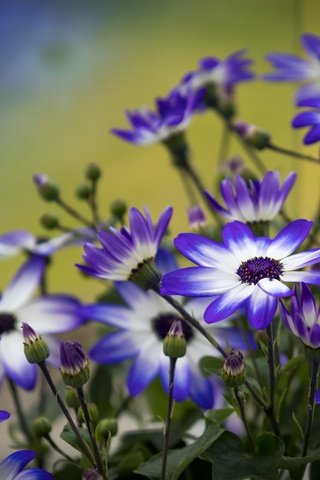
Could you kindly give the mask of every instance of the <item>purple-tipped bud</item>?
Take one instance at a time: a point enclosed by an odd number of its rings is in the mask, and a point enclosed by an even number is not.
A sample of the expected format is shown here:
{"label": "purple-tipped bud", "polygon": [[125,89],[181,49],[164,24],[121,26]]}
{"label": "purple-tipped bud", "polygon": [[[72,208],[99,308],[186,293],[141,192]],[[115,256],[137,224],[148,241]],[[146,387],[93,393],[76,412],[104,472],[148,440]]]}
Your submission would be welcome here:
{"label": "purple-tipped bud", "polygon": [[89,379],[89,366],[88,359],[80,343],[73,341],[67,341],[61,342],[60,349],[60,353],[61,365],[60,369],[64,383],[68,386],[70,386],[74,388],[78,388],[84,385]]}
{"label": "purple-tipped bud", "polygon": [[243,354],[239,351],[232,350],[228,354],[225,360],[221,373],[223,381],[229,386],[234,387],[240,386],[244,383],[246,376],[244,360]]}
{"label": "purple-tipped bud", "polygon": [[190,229],[194,230],[198,230],[207,225],[207,220],[204,212],[201,207],[202,206],[196,205],[194,206],[189,208],[188,211],[188,218]]}
{"label": "purple-tipped bud", "polygon": [[241,120],[236,120],[232,125],[233,130],[237,132],[239,136],[240,136],[248,143],[254,147],[260,150],[266,148],[270,143],[271,137],[270,133],[254,125]]}
{"label": "purple-tipped bud", "polygon": [[179,358],[184,356],[186,352],[187,345],[183,330],[182,325],[180,320],[174,320],[166,336],[163,341],[163,351],[165,355],[171,358]]}
{"label": "purple-tipped bud", "polygon": [[234,155],[223,163],[221,166],[221,170],[226,173],[229,174],[231,173],[233,176],[237,175],[241,175],[245,172],[246,168],[244,161],[240,156],[236,155]]}
{"label": "purple-tipped bud", "polygon": [[59,188],[55,185],[50,182],[48,176],[44,174],[36,174],[33,176],[33,180],[37,188],[40,195],[44,200],[49,202],[58,200],[59,196]]}
{"label": "purple-tipped bud", "polygon": [[41,336],[36,333],[27,323],[22,323],[22,331],[24,342],[24,352],[27,359],[29,363],[40,363],[46,360],[49,356],[49,349],[47,343],[43,340]]}
{"label": "purple-tipped bud", "polygon": [[38,187],[41,187],[49,183],[49,179],[47,175],[45,174],[38,173],[33,175],[33,180],[34,184]]}
{"label": "purple-tipped bud", "polygon": [[95,470],[89,469],[91,470],[84,470],[82,474],[82,480],[102,480],[102,478],[99,473]]}

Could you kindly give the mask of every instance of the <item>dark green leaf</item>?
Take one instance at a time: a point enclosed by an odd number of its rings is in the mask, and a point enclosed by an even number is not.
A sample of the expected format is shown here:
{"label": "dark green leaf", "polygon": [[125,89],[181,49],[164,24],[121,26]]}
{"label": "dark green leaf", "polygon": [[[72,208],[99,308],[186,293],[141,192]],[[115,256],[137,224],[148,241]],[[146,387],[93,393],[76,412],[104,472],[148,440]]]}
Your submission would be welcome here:
{"label": "dark green leaf", "polygon": [[204,356],[206,357],[202,357],[199,363],[200,368],[203,374],[207,376],[214,374],[220,373],[220,371],[223,366],[224,360],[221,358],[214,357],[208,356]]}
{"label": "dark green leaf", "polygon": [[111,370],[110,366],[104,365],[99,365],[96,369],[90,384],[89,399],[97,405],[100,416],[107,416],[111,414],[112,410],[110,403],[110,398],[112,390],[112,383]]}
{"label": "dark green leaf", "polygon": [[[66,424],[63,429],[63,430],[60,435],[60,438],[64,440],[67,443],[80,452],[82,452],[82,449],[76,436],[69,424]],[[79,427],[78,428],[80,434],[83,439],[87,444],[88,445],[90,445],[90,438],[87,430],[83,428]]]}

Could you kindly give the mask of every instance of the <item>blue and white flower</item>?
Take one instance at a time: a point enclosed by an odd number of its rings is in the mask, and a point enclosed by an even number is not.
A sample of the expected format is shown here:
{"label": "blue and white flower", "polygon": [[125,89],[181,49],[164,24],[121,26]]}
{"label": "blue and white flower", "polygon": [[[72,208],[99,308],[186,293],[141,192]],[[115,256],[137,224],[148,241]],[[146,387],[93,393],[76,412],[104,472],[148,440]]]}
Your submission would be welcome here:
{"label": "blue and white flower", "polygon": [[296,98],[297,102],[308,99],[314,98],[320,96],[320,37],[313,34],[307,33],[302,35],[301,40],[303,46],[309,58],[305,59],[293,54],[283,53],[271,53],[266,56],[267,60],[271,63],[275,70],[274,72],[263,76],[267,80],[282,82],[304,82],[305,84],[300,87],[297,93]]}
{"label": "blue and white flower", "polygon": [[83,323],[79,313],[79,302],[73,297],[65,295],[50,295],[33,299],[31,298],[40,283],[46,263],[46,258],[39,256],[31,256],[17,273],[9,285],[2,293],[0,301],[0,380],[5,374],[16,384],[28,390],[35,387],[38,366],[29,364],[24,354],[21,324],[26,322],[40,334],[47,335],[46,340],[49,345],[52,361],[57,364],[59,355],[57,342],[51,334],[69,331]]}
{"label": "blue and white flower", "polygon": [[157,112],[153,112],[147,108],[142,108],[131,112],[127,112],[127,117],[133,130],[113,129],[112,133],[129,142],[139,145],[147,145],[158,142],[164,142],[170,140],[172,137],[185,131],[189,124],[194,113],[200,108],[203,92],[197,92],[186,90],[183,94],[177,90],[173,90],[166,98],[160,98],[156,99]]}
{"label": "blue and white flower", "polygon": [[0,410],[0,423],[2,423],[2,422],[7,420],[10,416],[10,413],[6,411],[2,410]]}
{"label": "blue and white flower", "polygon": [[306,220],[297,220],[290,223],[285,227],[272,239],[265,237],[255,237],[250,229],[246,224],[236,221],[225,225],[222,231],[223,244],[192,233],[186,233],[178,235],[174,242],[177,249],[186,257],[199,266],[186,268],[169,273],[163,276],[162,281],[161,294],[174,294],[195,297],[217,295],[216,299],[209,305],[204,314],[204,318],[207,323],[213,323],[224,319],[229,316],[240,307],[244,307],[250,324],[257,329],[264,329],[270,324],[276,312],[279,297],[288,297],[292,293],[286,282],[302,282],[314,284],[320,284],[320,271],[298,271],[303,267],[320,262],[320,249],[292,254],[307,237],[313,223]]}
{"label": "blue and white flower", "polygon": [[[84,306],[82,310],[84,317],[92,319],[116,328],[116,332],[106,335],[93,346],[89,354],[92,360],[102,364],[115,364],[128,359],[132,359],[132,364],[127,381],[128,390],[131,396],[137,395],[145,389],[158,374],[164,387],[168,392],[169,374],[169,358],[163,354],[163,342],[173,322],[181,319],[180,315],[163,299],[153,291],[146,292],[130,282],[121,282],[115,286],[128,306],[108,304],[100,304]],[[178,401],[183,401],[190,396],[199,406],[206,409],[212,407],[214,402],[214,387],[211,379],[205,378],[200,371],[199,363],[200,358],[206,355],[220,355],[199,332],[182,323],[183,332],[187,343],[187,350],[185,356],[177,360],[173,396]],[[244,347],[236,328],[203,325],[225,346],[234,345]],[[187,310],[202,322],[202,314],[204,310],[203,302],[194,300],[186,305]],[[205,305],[209,304],[206,298]]]}
{"label": "blue and white flower", "polygon": [[296,180],[296,174],[292,172],[286,178],[282,186],[280,184],[279,172],[273,171],[268,171],[261,180],[250,180],[246,182],[241,176],[236,175],[233,180],[226,178],[221,182],[220,187],[222,197],[225,203],[225,207],[220,204],[209,192],[206,192],[207,199],[212,208],[229,221],[236,220],[244,222],[264,222],[273,220],[282,208],[285,201]]}
{"label": "blue and white flower", "polygon": [[299,106],[304,107],[310,107],[310,109],[300,113],[293,119],[292,124],[293,128],[299,128],[310,127],[310,129],[304,138],[303,142],[307,145],[315,143],[320,141],[320,96],[317,98],[304,100],[299,102]]}
{"label": "blue and white flower", "polygon": [[162,213],[155,227],[154,226],[149,212],[146,208],[143,215],[137,208],[131,208],[129,212],[129,219],[130,229],[124,227],[119,231],[110,226],[108,231],[102,231],[97,234],[97,238],[102,243],[102,249],[91,243],[85,244],[83,257],[88,266],[76,265],[82,270],[89,275],[104,279],[108,279],[118,281],[127,281],[137,274],[143,269],[147,269],[152,263],[172,215],[172,207],[167,207]]}
{"label": "blue and white flower", "polygon": [[287,309],[283,301],[280,302],[280,311],[282,319],[286,327],[308,347],[315,349],[320,348],[320,307],[317,303],[308,286],[304,282],[300,286],[300,290],[296,287],[295,287],[293,296],[291,298],[291,310]]}

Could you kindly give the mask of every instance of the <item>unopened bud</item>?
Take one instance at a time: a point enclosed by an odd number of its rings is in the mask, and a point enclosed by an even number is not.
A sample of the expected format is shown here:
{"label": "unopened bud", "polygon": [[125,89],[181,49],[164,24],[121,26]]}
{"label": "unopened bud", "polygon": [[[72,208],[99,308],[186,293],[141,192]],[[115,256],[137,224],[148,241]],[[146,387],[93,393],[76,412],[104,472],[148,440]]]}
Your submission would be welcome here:
{"label": "unopened bud", "polygon": [[98,442],[104,441],[108,441],[109,435],[114,436],[117,434],[118,430],[118,424],[116,419],[114,418],[105,418],[101,420],[100,420],[96,428],[95,432],[96,438]]}
{"label": "unopened bud", "polygon": [[174,320],[166,336],[163,341],[163,351],[165,355],[171,358],[179,358],[184,356],[186,352],[187,345],[180,320]]}
{"label": "unopened bud", "polygon": [[51,432],[52,428],[52,426],[50,422],[46,417],[42,416],[37,418],[32,422],[32,431],[37,438],[40,438],[45,437]]}
{"label": "unopened bud", "polygon": [[49,214],[45,214],[40,218],[40,222],[43,227],[48,230],[53,230],[59,227],[59,221],[57,217],[53,215]]}
{"label": "unopened bud", "polygon": [[87,356],[86,356],[80,343],[72,341],[65,341],[60,343],[60,353],[61,365],[60,370],[63,380],[66,385],[74,388],[78,388],[84,385],[89,379],[89,364]]}
{"label": "unopened bud", "polygon": [[77,198],[78,198],[81,200],[87,200],[90,198],[91,194],[91,190],[90,186],[86,184],[83,184],[78,187],[77,188],[75,193],[76,193]]}
{"label": "unopened bud", "polygon": [[[86,402],[89,415],[93,425],[95,426],[97,424],[99,416],[99,413],[96,404],[92,402]],[[82,422],[85,422],[85,415],[80,405],[77,414],[78,419]]]}
{"label": "unopened bud", "polygon": [[59,188],[55,185],[51,183],[46,175],[42,174],[35,174],[33,177],[34,182],[38,189],[38,191],[40,195],[44,200],[49,202],[58,200],[59,196]]}
{"label": "unopened bud", "polygon": [[46,360],[49,356],[49,349],[47,343],[43,340],[41,336],[36,333],[28,324],[24,323],[22,325],[22,330],[24,342],[24,352],[27,359],[29,363],[40,363]]}
{"label": "unopened bud", "polygon": [[207,221],[205,214],[200,205],[196,205],[194,206],[189,208],[188,211],[188,217],[189,225],[191,230],[197,231],[206,226],[208,222]]}
{"label": "unopened bud", "polygon": [[82,480],[103,480],[99,473],[95,470],[89,469],[91,470],[84,470],[82,474]]}
{"label": "unopened bud", "polygon": [[101,176],[101,170],[96,164],[92,163],[88,165],[85,172],[85,177],[89,180],[93,181],[97,181]]}
{"label": "unopened bud", "polygon": [[227,354],[221,373],[222,379],[228,386],[233,387],[237,387],[243,384],[246,378],[246,374],[243,354],[239,351],[232,350]]}
{"label": "unopened bud", "polygon": [[79,399],[77,393],[75,389],[71,387],[68,388],[67,387],[64,393],[64,399],[67,406],[76,410],[78,409],[80,404]]}
{"label": "unopened bud", "polygon": [[254,125],[248,123],[241,120],[238,120],[233,123],[233,128],[246,142],[254,147],[259,150],[266,148],[270,143],[271,137],[270,133]]}
{"label": "unopened bud", "polygon": [[121,221],[127,211],[127,205],[124,200],[119,199],[114,201],[113,201],[110,206],[110,210],[111,214],[120,219]]}

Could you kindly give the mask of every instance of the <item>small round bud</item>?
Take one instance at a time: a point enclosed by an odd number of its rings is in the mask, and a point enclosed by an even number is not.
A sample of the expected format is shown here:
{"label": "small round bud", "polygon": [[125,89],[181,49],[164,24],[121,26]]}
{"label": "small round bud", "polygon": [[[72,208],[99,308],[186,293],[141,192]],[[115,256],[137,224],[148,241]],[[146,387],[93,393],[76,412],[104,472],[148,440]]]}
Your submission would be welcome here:
{"label": "small round bud", "polygon": [[170,328],[168,333],[163,341],[163,351],[165,355],[171,358],[179,358],[184,356],[186,352],[187,345],[180,320],[174,320]]}
{"label": "small round bud", "polygon": [[75,388],[78,388],[84,385],[89,379],[89,364],[87,356],[86,356],[80,343],[72,341],[63,341],[60,345],[60,354],[61,364],[60,371],[65,385]]}
{"label": "small round bud", "polygon": [[27,359],[29,363],[40,363],[46,360],[49,356],[49,349],[47,343],[43,340],[41,336],[36,333],[28,324],[24,323],[22,325],[22,330],[24,342],[24,352]]}
{"label": "small round bud", "polygon": [[32,422],[32,431],[37,438],[41,438],[46,436],[51,432],[52,428],[52,426],[50,422],[46,417],[42,416],[37,418]]}
{"label": "small round bud", "polygon": [[97,441],[99,442],[108,440],[109,434],[111,434],[111,436],[115,436],[117,434],[118,430],[118,424],[116,419],[114,418],[105,418],[101,420],[100,420],[96,428],[95,433]]}
{"label": "small round bud", "polygon": [[270,143],[271,137],[270,133],[254,125],[248,123],[241,120],[238,120],[233,123],[233,128],[246,142],[254,147],[259,150],[266,148]]}
{"label": "small round bud", "polygon": [[78,409],[80,404],[79,399],[77,393],[75,389],[71,387],[68,388],[67,387],[64,393],[64,399],[67,406],[76,410]]}
{"label": "small round bud", "polygon": [[90,198],[91,194],[91,190],[90,186],[86,184],[83,184],[76,188],[76,196],[81,200],[87,200]]}
{"label": "small round bud", "polygon": [[204,212],[200,205],[196,205],[194,206],[189,208],[188,211],[188,217],[189,225],[190,229],[194,231],[198,231],[200,230],[208,224],[207,220]]}
{"label": "small round bud", "polygon": [[244,383],[246,378],[246,374],[243,354],[239,351],[232,350],[227,354],[222,370],[221,375],[222,379],[228,386],[233,387],[238,387]]}
{"label": "small round bud", "polygon": [[57,217],[53,215],[49,214],[44,214],[40,219],[41,226],[48,230],[53,230],[59,227],[59,221]]}
{"label": "small round bud", "polygon": [[127,211],[127,206],[126,202],[120,199],[113,201],[110,206],[110,211],[112,215],[120,219],[120,220],[123,218]]}
{"label": "small round bud", "polygon": [[101,170],[96,164],[92,163],[88,165],[85,172],[85,177],[89,180],[93,181],[97,181],[101,176]]}
{"label": "small round bud", "polygon": [[[87,402],[87,406],[89,413],[90,418],[94,426],[97,424],[99,417],[99,413],[96,404],[92,402]],[[78,419],[82,422],[85,422],[85,418],[84,413],[81,407],[81,405],[78,410],[77,415]]]}
{"label": "small round bud", "polygon": [[58,200],[59,196],[59,188],[55,185],[50,182],[47,175],[41,174],[37,174],[33,176],[33,178],[34,182],[38,189],[38,191],[40,195],[44,200],[49,202]]}

